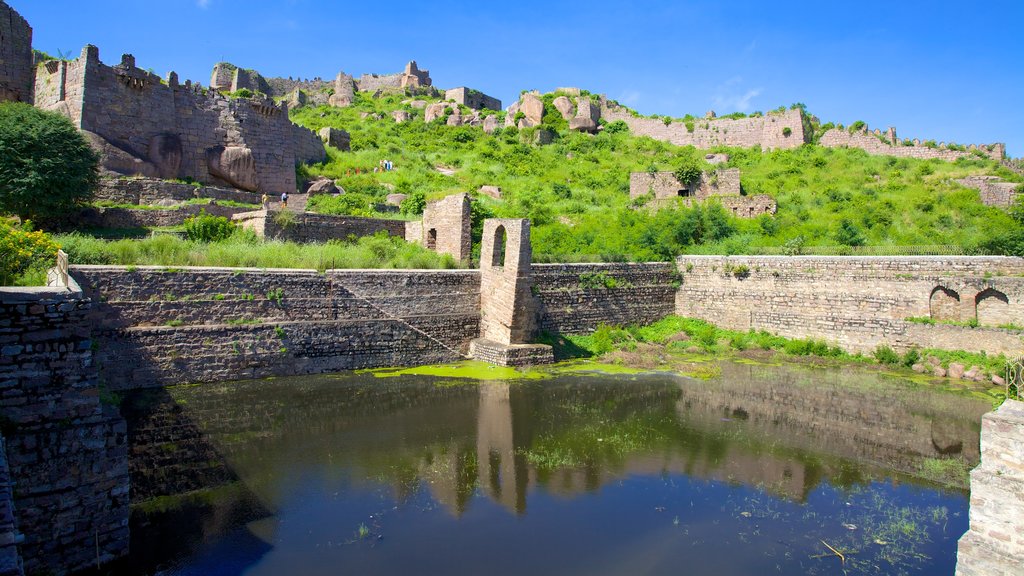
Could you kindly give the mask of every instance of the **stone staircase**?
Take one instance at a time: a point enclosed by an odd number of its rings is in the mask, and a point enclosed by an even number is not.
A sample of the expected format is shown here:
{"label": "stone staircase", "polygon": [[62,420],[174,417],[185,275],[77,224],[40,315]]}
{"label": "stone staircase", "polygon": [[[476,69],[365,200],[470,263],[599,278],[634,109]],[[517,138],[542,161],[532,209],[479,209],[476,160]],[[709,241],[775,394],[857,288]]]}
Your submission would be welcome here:
{"label": "stone staircase", "polygon": [[[292,212],[301,213],[305,213],[308,202],[308,194],[301,193],[289,194],[287,209]],[[279,198],[275,201],[271,201],[270,204],[271,209],[281,210],[281,203]]]}

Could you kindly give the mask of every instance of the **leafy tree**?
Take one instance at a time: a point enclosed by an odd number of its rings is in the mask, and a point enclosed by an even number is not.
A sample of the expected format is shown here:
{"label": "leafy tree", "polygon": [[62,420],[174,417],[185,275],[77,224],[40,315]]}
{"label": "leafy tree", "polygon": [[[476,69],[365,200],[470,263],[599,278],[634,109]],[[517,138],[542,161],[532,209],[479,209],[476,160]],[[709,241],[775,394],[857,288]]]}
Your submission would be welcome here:
{"label": "leafy tree", "polygon": [[409,195],[402,201],[400,206],[402,213],[409,215],[417,215],[423,213],[426,203],[426,199],[425,194],[421,191],[416,191]]}
{"label": "leafy tree", "polygon": [[98,182],[98,156],[70,121],[60,114],[43,111],[22,103],[0,103],[0,212],[18,215],[23,219],[45,220],[67,215],[81,203],[89,198]]}
{"label": "leafy tree", "polygon": [[843,245],[852,246],[860,246],[864,244],[865,240],[860,228],[849,219],[843,218],[841,221],[835,236],[836,241]]}

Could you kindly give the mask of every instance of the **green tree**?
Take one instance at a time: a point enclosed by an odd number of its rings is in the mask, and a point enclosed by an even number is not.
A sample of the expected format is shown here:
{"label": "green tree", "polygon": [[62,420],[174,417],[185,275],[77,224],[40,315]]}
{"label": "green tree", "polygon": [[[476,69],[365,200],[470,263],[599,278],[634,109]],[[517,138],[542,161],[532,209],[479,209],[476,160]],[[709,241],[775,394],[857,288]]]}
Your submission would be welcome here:
{"label": "green tree", "polygon": [[90,198],[98,182],[98,156],[68,119],[59,114],[40,110],[23,103],[0,103],[0,212],[18,215],[22,218],[44,221],[68,215],[82,202]]}
{"label": "green tree", "polygon": [[865,240],[860,228],[847,218],[843,218],[835,235],[835,239],[841,244],[849,246],[860,246],[864,244]]}

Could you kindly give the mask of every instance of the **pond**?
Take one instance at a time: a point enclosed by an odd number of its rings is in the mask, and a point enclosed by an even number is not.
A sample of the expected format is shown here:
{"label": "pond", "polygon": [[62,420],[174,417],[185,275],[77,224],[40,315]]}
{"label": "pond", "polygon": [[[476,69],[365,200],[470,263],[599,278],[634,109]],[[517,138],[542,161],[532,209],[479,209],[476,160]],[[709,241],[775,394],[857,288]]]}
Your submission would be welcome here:
{"label": "pond", "polygon": [[968,529],[966,471],[978,463],[979,419],[991,404],[978,396],[940,392],[890,376],[839,370],[724,363],[720,375],[703,381],[671,374],[554,374],[545,378],[479,382],[439,376],[348,374],[187,386],[132,393],[121,404],[129,424],[133,495],[132,556],[118,567],[119,572],[178,575],[377,574],[839,574],[954,574],[957,539]]}

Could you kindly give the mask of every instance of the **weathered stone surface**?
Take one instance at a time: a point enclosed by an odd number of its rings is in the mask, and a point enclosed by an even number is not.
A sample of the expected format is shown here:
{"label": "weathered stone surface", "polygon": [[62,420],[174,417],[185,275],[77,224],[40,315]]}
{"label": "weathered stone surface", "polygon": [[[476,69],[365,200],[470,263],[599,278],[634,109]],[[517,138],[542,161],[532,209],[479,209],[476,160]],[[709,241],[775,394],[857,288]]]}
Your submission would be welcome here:
{"label": "weathered stone surface", "polygon": [[970,473],[970,529],[958,542],[956,575],[960,576],[1017,575],[1024,564],[1024,498],[1024,458],[1020,449],[1024,442],[1024,402],[1007,399],[998,409],[983,416],[981,430],[981,464]]}
{"label": "weathered stone surface", "polygon": [[445,93],[445,99],[467,107],[474,110],[490,109],[496,111],[501,110],[501,101],[476,90],[464,87],[448,89]]}
{"label": "weathered stone surface", "polygon": [[174,179],[178,177],[180,170],[183,154],[181,138],[174,134],[158,134],[151,139],[149,147],[149,159],[158,171],[160,178],[167,179]]}
{"label": "weathered stone surface", "polygon": [[179,204],[186,201],[202,198],[252,204],[259,203],[260,196],[249,191],[207,186],[196,186],[184,183],[145,178],[101,178],[99,185],[93,194],[96,200],[107,200],[120,204],[156,205],[165,200],[170,200],[172,204]]}
{"label": "weathered stone surface", "polygon": [[101,157],[101,169],[121,175],[133,176],[137,175],[156,178],[160,178],[160,171],[155,165],[113,144],[97,134],[83,130],[83,134],[89,144]]}
{"label": "weathered stone surface", "polygon": [[914,363],[911,368],[914,372],[919,373],[923,373],[927,370],[926,369],[924,365],[920,363]]}
{"label": "weathered stone surface", "polygon": [[1007,182],[996,176],[975,176],[956,180],[956,182],[967,188],[977,189],[980,194],[982,203],[989,206],[1008,207],[1012,205],[1018,196],[1017,190],[1019,183]]}
{"label": "weathered stone surface", "polygon": [[500,200],[502,197],[502,191],[501,187],[497,186],[488,185],[484,185],[479,188],[479,192],[484,195]]}
{"label": "weathered stone surface", "polygon": [[355,83],[351,77],[343,72],[339,72],[335,79],[333,88],[334,92],[329,98],[329,105],[337,107],[348,107],[354,102]]}
{"label": "weathered stone surface", "polygon": [[496,116],[491,115],[483,118],[482,123],[483,129],[485,133],[490,134],[494,133],[498,129],[499,125],[498,120]]}
{"label": "weathered stone surface", "polygon": [[569,120],[575,117],[575,108],[571,100],[565,96],[559,96],[553,100],[553,105],[565,120]]}
{"label": "weathered stone surface", "polygon": [[429,123],[444,116],[446,110],[450,108],[456,109],[458,108],[447,102],[440,102],[438,103],[431,104],[425,108],[424,115],[424,121]]}
{"label": "weathered stone surface", "polygon": [[386,203],[393,206],[400,206],[402,202],[407,198],[406,194],[396,193],[398,194],[388,194],[386,197]]}
{"label": "weathered stone surface", "polygon": [[311,182],[305,192],[310,196],[325,194],[337,194],[340,192],[335,182],[329,178],[321,176]]}
{"label": "weathered stone surface", "polygon": [[307,105],[309,101],[308,97],[305,91],[297,88],[290,93],[287,97],[288,104],[290,109],[296,109]]}
{"label": "weathered stone surface", "polygon": [[318,133],[322,141],[330,146],[342,151],[349,151],[351,146],[351,138],[349,133],[345,130],[331,127],[324,127]]}
{"label": "weathered stone surface", "polygon": [[[820,146],[836,147],[860,148],[871,154],[886,155],[922,159],[939,159],[947,161],[954,161],[962,157],[968,158],[974,155],[970,150],[955,150],[947,148],[941,143],[937,146],[928,146],[915,139],[911,142],[904,142],[894,145],[889,142],[884,142],[878,137],[868,132],[866,125],[864,130],[852,132],[845,129],[834,128],[822,135],[819,141]],[[989,145],[972,145],[973,149],[979,151],[995,160],[1001,160],[1005,158],[1005,145],[997,143]]]}
{"label": "weathered stone surface", "polygon": [[422,224],[414,230],[406,229],[406,240],[419,242],[427,248],[437,252],[449,254],[458,261],[468,261],[471,253],[471,219],[470,214],[471,206],[468,194],[463,193],[452,195],[428,203],[424,210]]}
{"label": "weathered stone surface", "polygon": [[17,101],[31,103],[33,94],[33,77],[34,71],[32,45],[32,30],[27,21],[5,3],[0,1],[0,60],[0,101]]}
{"label": "weathered stone surface", "polygon": [[679,201],[687,205],[714,197],[736,217],[752,218],[765,214],[775,214],[777,207],[775,200],[768,195],[741,196],[740,173],[739,168],[721,168],[712,172],[703,174],[698,182],[681,184],[672,172],[635,172],[630,174],[630,198],[635,200],[653,193],[653,197],[647,205],[662,206]]}
{"label": "weathered stone surface", "polygon": [[554,140],[556,134],[551,130],[541,128],[536,131],[533,138],[533,144],[540,146],[551,144]]}
{"label": "weathered stone surface", "polygon": [[960,379],[964,376],[965,368],[963,364],[957,363],[949,363],[948,372],[948,377],[955,379]]}
{"label": "weathered stone surface", "polygon": [[[764,330],[791,338],[820,338],[853,352],[871,353],[881,344],[903,352],[911,348],[957,350],[1011,355],[1019,353],[1021,330],[1008,330],[999,326],[1024,324],[1024,259],[1003,257],[960,257],[938,256],[895,257],[749,256],[712,257],[689,256],[676,259],[679,272],[684,278],[675,302],[678,315],[702,318],[733,330]],[[923,324],[906,321],[910,317],[932,317],[942,309],[936,307],[933,296],[944,291],[955,294],[964,318],[978,317],[980,326],[976,328],[939,323]],[[940,365],[931,355],[923,363],[929,372]]]}
{"label": "weathered stone surface", "polygon": [[543,102],[540,97],[536,94],[529,92],[521,95],[518,112],[524,113],[524,118],[520,120],[518,126],[521,128],[537,126],[543,122],[544,108]]}
{"label": "weathered stone surface", "polygon": [[249,148],[241,146],[212,148],[207,155],[208,168],[211,175],[219,178],[231,186],[245,190],[256,191],[260,189],[260,183],[253,154]]}
{"label": "weathered stone surface", "polygon": [[[208,184],[221,183],[224,179],[211,173],[207,155],[209,150],[219,148],[246,148],[250,150],[260,188],[272,194],[295,191],[295,163],[323,157],[322,146],[309,131],[294,125],[288,120],[287,103],[278,104],[266,97],[226,98],[217,91],[207,91],[189,82],[180,85],[175,74],[168,74],[166,82],[156,75],[137,67],[133,57],[125,55],[117,66],[107,66],[100,61],[98,48],[87,46],[76,60],[50,61],[37,67],[34,96],[36,107],[65,114],[77,128],[97,136],[94,140],[103,155],[102,165],[108,170],[121,174],[167,177],[178,164],[176,178],[189,178]],[[180,140],[180,161],[176,153],[162,156],[154,150],[167,149],[163,143],[154,146],[154,139],[172,134]],[[259,78],[235,68],[233,81],[258,82]],[[228,67],[220,66],[220,76],[226,75]]]}
{"label": "weathered stone surface", "polygon": [[586,118],[574,118],[570,120],[569,125],[570,130],[582,132],[593,133],[597,133],[597,123],[593,120]]}
{"label": "weathered stone surface", "polygon": [[350,216],[337,216],[307,212],[298,213],[276,210],[261,210],[236,214],[231,218],[243,227],[253,230],[260,237],[307,243],[312,242],[324,243],[331,240],[344,240],[351,236],[359,237],[372,235],[382,231],[401,238],[405,238],[405,223],[399,220]]}
{"label": "weathered stone surface", "polygon": [[407,104],[413,108],[418,109],[425,109],[428,103],[423,100],[407,100],[402,103]]}
{"label": "weathered stone surface", "polygon": [[392,113],[392,117],[396,123],[402,123],[410,121],[412,119],[412,115],[408,111],[402,110],[397,110]]}

